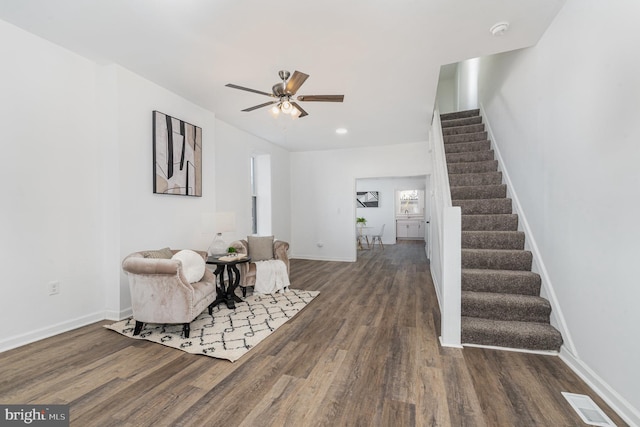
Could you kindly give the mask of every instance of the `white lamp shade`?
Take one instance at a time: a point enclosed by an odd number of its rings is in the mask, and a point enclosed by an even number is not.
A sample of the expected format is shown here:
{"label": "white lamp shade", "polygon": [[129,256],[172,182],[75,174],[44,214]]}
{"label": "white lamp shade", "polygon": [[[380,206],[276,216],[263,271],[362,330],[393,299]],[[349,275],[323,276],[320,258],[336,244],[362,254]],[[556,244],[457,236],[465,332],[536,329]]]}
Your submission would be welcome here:
{"label": "white lamp shade", "polygon": [[214,219],[215,221],[215,231],[219,233],[226,232],[231,232],[236,230],[235,217],[235,212],[217,212]]}

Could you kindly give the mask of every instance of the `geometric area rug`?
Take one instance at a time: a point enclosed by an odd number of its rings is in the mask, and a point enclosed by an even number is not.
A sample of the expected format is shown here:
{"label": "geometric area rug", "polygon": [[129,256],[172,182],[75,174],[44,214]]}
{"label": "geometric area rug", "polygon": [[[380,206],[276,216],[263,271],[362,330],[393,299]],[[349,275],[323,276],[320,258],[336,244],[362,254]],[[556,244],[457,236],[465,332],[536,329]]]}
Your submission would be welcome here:
{"label": "geometric area rug", "polygon": [[234,361],[238,359],[297,313],[320,293],[316,291],[306,291],[290,289],[284,293],[249,295],[242,303],[236,303],[236,309],[230,309],[223,303],[213,308],[212,316],[206,308],[190,325],[190,339],[183,338],[181,324],[169,325],[146,323],[140,335],[133,336],[135,321],[130,318],[105,326],[123,335],[138,339],[143,339],[161,344],[194,354],[200,354],[212,357]]}

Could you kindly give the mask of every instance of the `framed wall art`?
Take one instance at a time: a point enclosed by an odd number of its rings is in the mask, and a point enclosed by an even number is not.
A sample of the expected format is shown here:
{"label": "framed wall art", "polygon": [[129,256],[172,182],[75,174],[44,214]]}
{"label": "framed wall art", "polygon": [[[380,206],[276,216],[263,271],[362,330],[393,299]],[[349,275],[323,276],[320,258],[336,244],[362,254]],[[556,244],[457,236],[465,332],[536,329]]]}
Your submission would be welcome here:
{"label": "framed wall art", "polygon": [[179,119],[169,116],[158,111],[153,111],[153,193],[193,196],[202,197],[202,129]]}
{"label": "framed wall art", "polygon": [[366,208],[373,207],[377,208],[379,205],[379,191],[364,191],[362,192],[358,191],[356,197],[356,208]]}

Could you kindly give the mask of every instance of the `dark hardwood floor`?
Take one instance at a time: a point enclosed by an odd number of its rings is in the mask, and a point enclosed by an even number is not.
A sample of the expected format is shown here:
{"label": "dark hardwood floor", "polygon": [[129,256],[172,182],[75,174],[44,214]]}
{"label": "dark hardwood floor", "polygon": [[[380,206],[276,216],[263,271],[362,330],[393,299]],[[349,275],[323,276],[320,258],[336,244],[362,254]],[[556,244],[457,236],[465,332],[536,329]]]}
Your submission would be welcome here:
{"label": "dark hardwood floor", "polygon": [[235,363],[185,353],[158,344],[127,338],[102,327],[107,320],[0,354],[0,403],[70,404],[71,426],[489,426],[580,426],[584,425],[559,392],[565,391],[590,395],[619,427],[627,425],[557,357],[474,348],[458,349],[440,347],[438,339],[439,310],[422,242],[405,242],[380,249],[359,251],[357,263],[291,260],[291,281],[294,288],[316,290],[322,292],[304,310]]}

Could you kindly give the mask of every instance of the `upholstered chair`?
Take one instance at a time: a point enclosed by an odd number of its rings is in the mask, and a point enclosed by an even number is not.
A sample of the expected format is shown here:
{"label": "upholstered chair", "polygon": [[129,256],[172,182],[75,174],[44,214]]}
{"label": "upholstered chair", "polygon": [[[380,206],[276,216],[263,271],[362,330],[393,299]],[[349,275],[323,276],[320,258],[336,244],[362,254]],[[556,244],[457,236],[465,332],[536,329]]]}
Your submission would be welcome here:
{"label": "upholstered chair", "polygon": [[238,265],[241,277],[239,285],[242,287],[242,294],[246,298],[246,287],[255,287],[256,277],[256,261],[275,259],[283,261],[285,263],[288,275],[290,271],[290,264],[288,255],[289,243],[284,241],[274,240],[272,236],[250,236],[245,240],[240,240],[232,242],[230,246],[236,249],[237,253],[244,254],[248,254],[253,259],[248,263],[243,263]]}
{"label": "upholstered chair", "polygon": [[[192,266],[187,266],[187,261],[170,258],[180,251],[166,248],[158,251],[143,251],[130,254],[123,260],[122,267],[128,276],[131,294],[132,307],[135,324],[134,335],[139,335],[145,323],[170,324],[183,324],[184,337],[189,338],[190,328],[190,323],[209,306],[209,314],[213,313],[211,303],[216,299],[215,275],[205,267],[201,279],[194,278]],[[206,262],[207,253],[203,251],[194,251]],[[197,280],[191,284],[190,280]]]}

